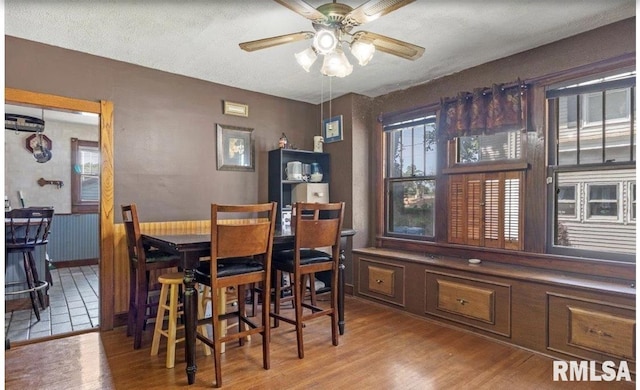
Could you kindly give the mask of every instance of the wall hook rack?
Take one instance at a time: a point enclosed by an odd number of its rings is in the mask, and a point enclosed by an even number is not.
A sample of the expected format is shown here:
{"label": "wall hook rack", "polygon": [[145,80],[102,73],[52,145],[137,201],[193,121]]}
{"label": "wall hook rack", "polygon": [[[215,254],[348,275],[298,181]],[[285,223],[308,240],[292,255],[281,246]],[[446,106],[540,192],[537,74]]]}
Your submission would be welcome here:
{"label": "wall hook rack", "polygon": [[43,178],[39,178],[37,182],[40,186],[50,185],[54,185],[57,186],[58,189],[62,187],[64,185],[63,181],[59,180],[47,180]]}

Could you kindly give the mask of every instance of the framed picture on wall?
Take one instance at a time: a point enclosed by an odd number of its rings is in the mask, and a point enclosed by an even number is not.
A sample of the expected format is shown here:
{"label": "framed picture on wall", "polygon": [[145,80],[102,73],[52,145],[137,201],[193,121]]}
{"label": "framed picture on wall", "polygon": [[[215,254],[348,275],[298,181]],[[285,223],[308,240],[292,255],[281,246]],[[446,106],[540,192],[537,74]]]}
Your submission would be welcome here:
{"label": "framed picture on wall", "polygon": [[342,115],[329,118],[323,120],[323,124],[322,128],[323,132],[324,143],[329,143],[343,140],[343,126]]}
{"label": "framed picture on wall", "polygon": [[242,171],[255,171],[255,155],[253,134],[253,129],[219,124],[217,124],[217,170]]}

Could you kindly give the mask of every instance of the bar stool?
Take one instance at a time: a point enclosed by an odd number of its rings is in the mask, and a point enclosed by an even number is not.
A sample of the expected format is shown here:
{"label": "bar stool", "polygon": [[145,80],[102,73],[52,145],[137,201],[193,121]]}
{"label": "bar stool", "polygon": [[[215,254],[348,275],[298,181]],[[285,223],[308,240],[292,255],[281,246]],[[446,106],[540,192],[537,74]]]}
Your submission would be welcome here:
{"label": "bar stool", "polygon": [[[177,330],[184,329],[184,325],[178,325],[178,316],[183,313],[181,303],[179,303],[179,290],[183,283],[184,274],[180,272],[162,274],[158,277],[158,281],[161,285],[161,289],[160,294],[151,351],[151,356],[157,356],[159,351],[160,338],[164,335],[167,339],[167,347],[166,368],[173,368],[175,364],[175,347],[177,343],[184,341],[184,337],[177,338]],[[203,342],[205,355],[210,355],[212,350]],[[168,327],[164,330],[164,318],[168,310]],[[200,326],[198,331],[205,332],[204,326]]]}
{"label": "bar stool", "polygon": [[[44,292],[50,285],[47,281],[40,280],[37,270],[37,266],[34,254],[38,247],[46,247],[50,228],[54,212],[53,208],[30,207],[32,208],[16,209],[5,213],[5,272],[8,262],[8,254],[13,253],[22,254],[25,277],[25,281],[11,282],[4,285],[11,288],[5,291],[5,295],[11,295],[29,293],[33,310],[38,321],[40,321],[40,315],[38,304],[44,309],[47,303]],[[15,286],[26,285],[26,287],[18,290],[10,290]]]}

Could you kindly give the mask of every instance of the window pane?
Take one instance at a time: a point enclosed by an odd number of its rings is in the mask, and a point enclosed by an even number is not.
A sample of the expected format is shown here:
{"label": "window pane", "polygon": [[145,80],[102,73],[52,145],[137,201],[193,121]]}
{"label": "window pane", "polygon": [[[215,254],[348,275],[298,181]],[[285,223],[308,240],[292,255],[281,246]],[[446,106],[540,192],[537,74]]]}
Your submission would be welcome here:
{"label": "window pane", "polygon": [[389,206],[388,231],[392,233],[432,237],[434,236],[434,217],[435,195],[435,180],[412,180],[408,181],[392,182],[389,201]]}
{"label": "window pane", "polygon": [[[554,245],[603,252],[612,252],[634,254],[636,247],[636,234],[635,223],[629,223],[628,218],[633,218],[635,199],[634,191],[635,169],[619,169],[603,171],[594,170],[590,171],[560,172],[556,175],[557,187],[556,196],[557,208],[554,220],[556,220]],[[621,188],[629,188],[629,193],[625,200],[620,195]],[[629,210],[626,217],[618,210]],[[625,205],[620,205],[621,201],[630,202]],[[574,195],[574,201],[570,201],[572,192]]]}
{"label": "window pane", "polygon": [[572,217],[576,217],[576,188],[575,184],[570,186],[562,186],[558,187],[557,192],[557,213],[561,216]]}
{"label": "window pane", "polygon": [[100,190],[99,181],[99,177],[83,175],[81,178],[80,189],[80,193],[81,201],[99,201]]}
{"label": "window pane", "polygon": [[603,163],[602,148],[602,144],[603,124],[602,120],[603,114],[602,106],[603,93],[592,93],[590,94],[581,95],[581,106],[584,108],[581,112],[581,122],[583,125],[580,131],[579,143],[580,153],[579,164],[596,163]]}
{"label": "window pane", "polygon": [[470,163],[486,161],[493,161],[511,159],[519,159],[521,148],[521,134],[518,130],[487,135],[460,137],[458,139],[458,163]]}
{"label": "window pane", "polygon": [[425,176],[436,176],[437,162],[436,139],[436,127],[434,123],[424,124],[425,142],[423,146],[425,157],[425,162],[426,166],[423,168]]}
{"label": "window pane", "polygon": [[436,173],[437,163],[437,158],[435,138],[435,124],[428,123],[394,130],[389,132],[389,159],[390,163],[389,170],[389,178],[434,176]]}
{"label": "window pane", "polygon": [[479,142],[477,136],[468,136],[466,137],[459,137],[458,144],[458,163],[474,163],[480,161]]}
{"label": "window pane", "polygon": [[605,114],[606,118],[605,161],[629,161],[631,153],[631,140],[630,133],[631,129],[630,102],[630,88],[620,89],[607,91],[605,95],[606,107]]}
{"label": "window pane", "polygon": [[618,194],[616,185],[589,185],[589,216],[617,216],[617,198]]}
{"label": "window pane", "polygon": [[559,97],[559,111],[558,134],[558,165],[573,165],[577,163],[577,97],[575,96]]}

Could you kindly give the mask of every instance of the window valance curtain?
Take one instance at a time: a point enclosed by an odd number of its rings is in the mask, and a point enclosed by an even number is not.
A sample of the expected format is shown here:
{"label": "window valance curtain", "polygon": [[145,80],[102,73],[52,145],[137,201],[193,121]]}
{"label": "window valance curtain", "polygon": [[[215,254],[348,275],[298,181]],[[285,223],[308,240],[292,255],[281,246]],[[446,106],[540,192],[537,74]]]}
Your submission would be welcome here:
{"label": "window valance curtain", "polygon": [[476,88],[472,93],[462,92],[454,99],[442,99],[441,108],[441,119],[439,129],[440,135],[448,139],[452,139],[456,137],[498,133],[504,131],[525,129],[526,117],[527,86],[519,81],[517,83],[507,84],[494,84],[492,88]]}

